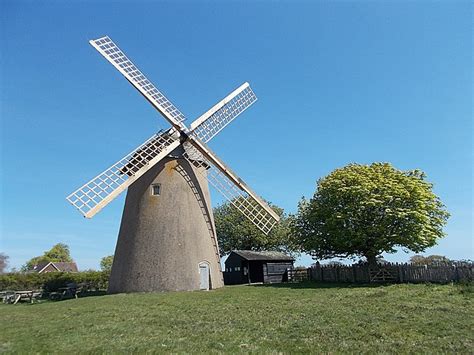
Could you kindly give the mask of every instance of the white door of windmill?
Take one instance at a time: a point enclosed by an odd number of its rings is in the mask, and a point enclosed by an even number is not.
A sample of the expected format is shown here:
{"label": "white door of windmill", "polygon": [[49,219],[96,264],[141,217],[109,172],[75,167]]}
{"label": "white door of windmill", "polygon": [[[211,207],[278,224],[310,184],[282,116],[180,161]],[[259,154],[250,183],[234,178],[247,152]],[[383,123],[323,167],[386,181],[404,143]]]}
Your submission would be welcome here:
{"label": "white door of windmill", "polygon": [[200,289],[203,290],[209,290],[209,264],[205,262],[201,262],[199,265],[200,281]]}

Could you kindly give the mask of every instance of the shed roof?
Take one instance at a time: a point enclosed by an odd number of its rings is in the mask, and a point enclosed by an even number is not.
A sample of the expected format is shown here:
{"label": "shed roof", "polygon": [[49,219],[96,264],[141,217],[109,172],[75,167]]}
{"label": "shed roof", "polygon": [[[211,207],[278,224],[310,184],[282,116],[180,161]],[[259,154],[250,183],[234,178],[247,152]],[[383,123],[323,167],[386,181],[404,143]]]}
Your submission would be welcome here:
{"label": "shed roof", "polygon": [[285,254],[281,252],[273,251],[261,251],[241,250],[234,250],[232,252],[247,260],[251,261],[256,260],[282,261],[294,261],[294,258]]}

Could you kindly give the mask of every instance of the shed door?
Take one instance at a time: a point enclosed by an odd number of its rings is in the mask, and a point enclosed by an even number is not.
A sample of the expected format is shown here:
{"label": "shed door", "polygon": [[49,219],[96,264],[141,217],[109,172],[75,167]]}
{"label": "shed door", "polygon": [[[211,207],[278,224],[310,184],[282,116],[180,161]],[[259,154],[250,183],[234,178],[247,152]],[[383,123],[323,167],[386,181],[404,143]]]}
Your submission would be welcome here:
{"label": "shed door", "polygon": [[209,290],[209,266],[208,264],[203,262],[199,264],[200,282],[200,289],[203,290]]}

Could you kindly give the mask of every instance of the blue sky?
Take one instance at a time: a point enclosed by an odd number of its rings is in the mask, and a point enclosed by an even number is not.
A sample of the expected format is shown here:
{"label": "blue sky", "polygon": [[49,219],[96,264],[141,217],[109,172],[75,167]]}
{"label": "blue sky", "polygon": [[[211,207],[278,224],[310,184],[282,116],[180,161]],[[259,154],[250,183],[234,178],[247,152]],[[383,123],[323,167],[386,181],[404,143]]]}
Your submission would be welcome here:
{"label": "blue sky", "polygon": [[[386,161],[401,169],[423,169],[452,216],[446,228],[448,236],[426,254],[442,254],[454,259],[473,258],[472,91],[472,7],[468,1],[355,2],[345,1],[272,2],[268,1],[199,2],[105,1],[100,2],[24,1],[3,0],[0,4],[1,116],[1,251],[9,255],[11,267],[17,267],[59,242],[68,243],[80,269],[97,268],[101,257],[113,253],[124,200],[122,195],[91,220],[85,219],[64,200],[69,193],[112,164],[159,129],[168,127],[165,121],[89,44],[87,40],[109,35],[191,121],[245,81],[249,82],[260,100],[210,142],[210,146],[260,195],[293,213],[301,197],[313,195],[317,179],[351,162],[366,163]],[[404,261],[411,255],[400,253],[388,256],[389,260]],[[306,257],[298,262],[307,264],[312,261]],[[221,199],[214,193],[214,203]]]}

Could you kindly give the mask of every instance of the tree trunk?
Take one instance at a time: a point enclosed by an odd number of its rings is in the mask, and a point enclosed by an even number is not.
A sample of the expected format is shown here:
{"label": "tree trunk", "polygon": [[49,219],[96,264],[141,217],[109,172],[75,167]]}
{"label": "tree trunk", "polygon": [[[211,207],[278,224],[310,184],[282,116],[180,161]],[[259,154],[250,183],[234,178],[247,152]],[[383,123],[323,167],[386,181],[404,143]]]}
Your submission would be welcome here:
{"label": "tree trunk", "polygon": [[367,255],[365,256],[370,267],[373,267],[377,265],[377,256],[375,255]]}

